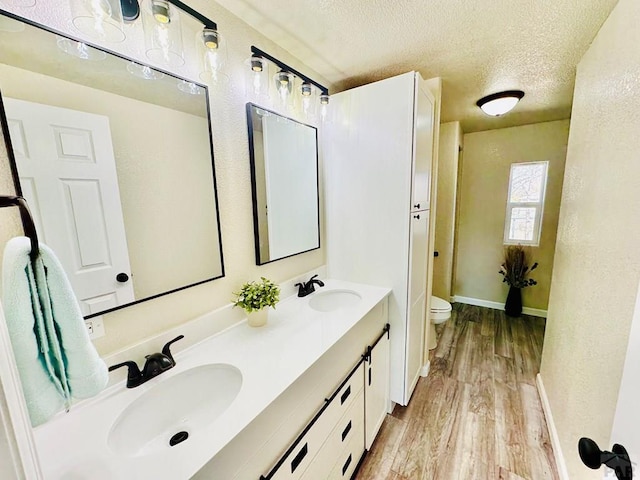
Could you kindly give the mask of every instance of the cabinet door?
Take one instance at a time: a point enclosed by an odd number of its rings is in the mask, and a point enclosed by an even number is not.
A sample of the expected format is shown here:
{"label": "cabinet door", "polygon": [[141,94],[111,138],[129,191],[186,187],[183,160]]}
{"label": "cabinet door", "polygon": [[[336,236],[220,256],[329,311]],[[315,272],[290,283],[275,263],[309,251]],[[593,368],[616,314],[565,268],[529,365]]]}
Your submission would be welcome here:
{"label": "cabinet door", "polygon": [[369,358],[365,363],[365,448],[369,450],[386,416],[389,405],[389,340],[387,335],[384,335],[371,351]]}
{"label": "cabinet door", "polygon": [[421,76],[416,74],[415,87],[415,102],[413,154],[412,183],[412,211],[430,209],[430,193],[434,135],[434,100]]}
{"label": "cabinet door", "polygon": [[411,214],[409,264],[409,283],[406,341],[404,392],[404,405],[407,404],[418,380],[421,367],[424,338],[425,317],[428,258],[429,211],[421,211]]}
{"label": "cabinet door", "polygon": [[422,357],[424,341],[425,310],[426,304],[424,295],[409,307],[408,317],[408,325],[406,343],[405,398],[404,406],[408,404],[414,389],[419,379],[420,372],[422,365]]}
{"label": "cabinet door", "polygon": [[410,306],[426,293],[428,260],[429,226],[429,211],[419,211],[411,214],[410,223],[409,267],[409,286],[408,305]]}

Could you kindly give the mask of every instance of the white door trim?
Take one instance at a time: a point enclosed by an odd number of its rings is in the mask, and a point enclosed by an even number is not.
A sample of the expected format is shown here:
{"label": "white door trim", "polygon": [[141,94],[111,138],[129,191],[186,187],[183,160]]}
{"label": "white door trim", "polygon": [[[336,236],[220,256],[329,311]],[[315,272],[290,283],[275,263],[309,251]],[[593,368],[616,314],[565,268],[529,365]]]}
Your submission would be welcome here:
{"label": "white door trim", "polygon": [[30,421],[10,340],[2,307],[0,303],[0,381],[5,397],[7,409],[7,419],[2,411],[2,425],[8,438],[17,478],[40,480],[44,479],[40,467]]}
{"label": "white door trim", "polygon": [[556,462],[558,474],[561,480],[569,480],[569,477],[567,468],[562,451],[559,438],[552,415],[551,409],[541,375],[538,373],[536,377],[536,383],[544,414],[552,446],[552,448]]}

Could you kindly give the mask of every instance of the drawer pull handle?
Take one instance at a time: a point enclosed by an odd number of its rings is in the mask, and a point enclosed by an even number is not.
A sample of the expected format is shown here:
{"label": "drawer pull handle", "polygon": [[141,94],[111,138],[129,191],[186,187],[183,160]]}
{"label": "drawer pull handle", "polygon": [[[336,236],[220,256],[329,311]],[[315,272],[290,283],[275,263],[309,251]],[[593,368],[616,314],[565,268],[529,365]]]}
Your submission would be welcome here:
{"label": "drawer pull handle", "polygon": [[292,459],[291,466],[291,473],[295,473],[294,472],[308,453],[308,445],[306,442],[303,447],[293,460]]}
{"label": "drawer pull handle", "polygon": [[342,442],[344,442],[346,438],[352,427],[352,423],[350,420],[349,422],[343,431],[341,436],[342,438]]}
{"label": "drawer pull handle", "polygon": [[351,387],[350,385],[342,395],[341,398],[341,405],[343,405],[351,393]]}
{"label": "drawer pull handle", "polygon": [[371,386],[372,380],[372,371],[371,367],[369,367],[368,372],[368,385]]}
{"label": "drawer pull handle", "polygon": [[352,460],[352,455],[349,455],[349,456],[342,468],[342,475],[344,476],[349,467],[350,464]]}

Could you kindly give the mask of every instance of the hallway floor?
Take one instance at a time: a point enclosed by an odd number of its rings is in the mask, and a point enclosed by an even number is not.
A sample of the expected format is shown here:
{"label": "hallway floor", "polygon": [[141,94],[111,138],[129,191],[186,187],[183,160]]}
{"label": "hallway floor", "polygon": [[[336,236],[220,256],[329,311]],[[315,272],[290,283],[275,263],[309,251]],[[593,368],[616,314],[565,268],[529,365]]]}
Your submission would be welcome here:
{"label": "hallway floor", "polygon": [[428,378],[421,378],[407,407],[396,406],[392,415],[388,415],[377,438],[359,471],[356,480],[557,480],[556,467],[541,404],[535,384],[535,376],[539,370],[545,324],[545,319],[528,316],[508,319],[502,311],[455,303],[451,319],[438,328],[439,346],[430,354],[431,368]]}

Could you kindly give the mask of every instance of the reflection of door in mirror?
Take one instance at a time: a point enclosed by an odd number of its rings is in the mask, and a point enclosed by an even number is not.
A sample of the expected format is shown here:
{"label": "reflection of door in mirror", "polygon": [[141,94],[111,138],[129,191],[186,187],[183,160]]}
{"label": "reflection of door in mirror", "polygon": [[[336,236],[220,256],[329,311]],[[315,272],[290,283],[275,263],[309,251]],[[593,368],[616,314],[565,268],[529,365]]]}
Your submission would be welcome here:
{"label": "reflection of door in mirror", "polygon": [[104,116],[7,98],[5,104],[10,132],[23,194],[32,208],[39,235],[57,254],[70,280],[85,316],[135,301],[132,281],[118,282],[115,277],[121,273],[130,274],[129,257],[121,208],[115,161],[108,118]]}
{"label": "reflection of door in mirror", "polygon": [[253,196],[254,224],[257,263],[262,264],[312,250],[320,247],[319,234],[318,168],[317,163],[317,131],[314,127],[303,124],[249,103],[247,109],[250,144]]}

